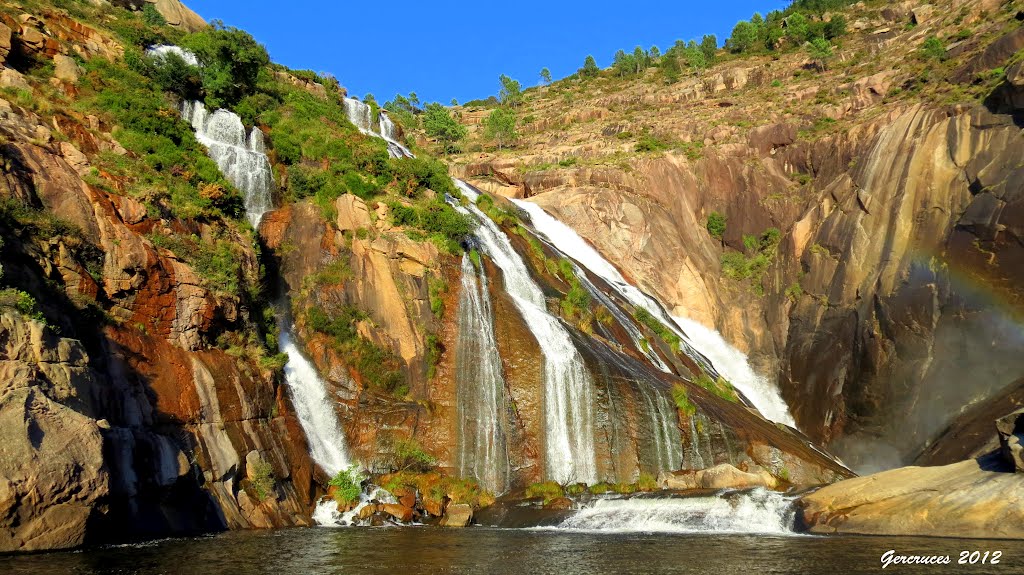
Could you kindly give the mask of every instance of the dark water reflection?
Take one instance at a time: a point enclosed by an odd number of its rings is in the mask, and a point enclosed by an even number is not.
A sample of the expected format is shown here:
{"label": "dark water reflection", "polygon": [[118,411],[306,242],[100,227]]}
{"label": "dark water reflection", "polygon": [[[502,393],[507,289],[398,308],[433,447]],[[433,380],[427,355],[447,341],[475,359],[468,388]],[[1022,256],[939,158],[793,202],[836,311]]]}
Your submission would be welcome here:
{"label": "dark water reflection", "polygon": [[[729,535],[607,534],[474,528],[463,530],[443,530],[434,528],[348,529],[317,529],[227,533],[210,537],[171,540],[66,553],[0,557],[0,574],[181,574],[185,575],[256,574],[384,573],[402,575],[425,573],[510,573],[566,575],[605,573],[712,573],[720,575],[781,574],[935,573],[1024,574],[1024,542],[878,537],[780,537]],[[879,557],[890,548],[904,554],[950,555],[954,564],[939,566],[892,566],[882,571]],[[955,565],[961,550],[1003,551],[999,565]]]}

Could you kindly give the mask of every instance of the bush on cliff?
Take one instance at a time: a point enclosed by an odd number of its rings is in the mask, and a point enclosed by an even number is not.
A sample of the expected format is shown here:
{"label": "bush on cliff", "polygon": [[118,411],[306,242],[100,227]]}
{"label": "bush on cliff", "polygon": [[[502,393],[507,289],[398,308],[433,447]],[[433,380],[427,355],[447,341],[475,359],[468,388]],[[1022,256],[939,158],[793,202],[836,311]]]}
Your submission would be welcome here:
{"label": "bush on cliff", "polygon": [[357,465],[353,465],[345,469],[342,469],[329,480],[329,486],[332,487],[332,495],[337,502],[347,504],[351,504],[359,501],[362,493],[362,483],[364,479],[364,475],[361,469]]}
{"label": "bush on cliff", "polygon": [[202,82],[207,104],[210,108],[231,108],[246,96],[256,92],[257,82],[261,70],[270,64],[269,56],[265,48],[246,32],[232,27],[225,27],[222,21],[214,21],[211,27],[185,37],[182,42],[183,46],[193,52],[202,65],[201,70]]}

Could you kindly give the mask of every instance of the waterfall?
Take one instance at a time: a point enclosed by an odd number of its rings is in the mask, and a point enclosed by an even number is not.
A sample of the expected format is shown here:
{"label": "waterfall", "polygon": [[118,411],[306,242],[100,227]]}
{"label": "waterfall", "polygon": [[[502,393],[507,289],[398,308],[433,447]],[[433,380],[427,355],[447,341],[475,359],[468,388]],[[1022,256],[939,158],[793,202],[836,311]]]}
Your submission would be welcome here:
{"label": "waterfall", "polygon": [[774,535],[794,535],[795,514],[792,497],[758,488],[747,492],[729,492],[700,497],[664,498],[636,497],[625,499],[598,499],[565,520],[553,529],[621,533],[710,533],[744,533]]}
{"label": "waterfall", "polygon": [[396,140],[397,129],[384,110],[380,110],[378,117],[379,132],[373,129],[372,114],[372,109],[368,104],[353,98],[343,98],[343,107],[348,118],[362,133],[383,139],[387,143],[389,155],[394,158],[410,158],[414,157],[411,151]]}
{"label": "waterfall", "polygon": [[361,132],[377,135],[372,126],[372,109],[368,104],[356,99],[347,97],[343,99],[342,105],[348,118]]}
{"label": "waterfall", "polygon": [[345,446],[345,438],[335,411],[334,404],[325,384],[310,361],[305,358],[293,342],[290,333],[282,328],[279,338],[280,350],[289,356],[285,368],[286,384],[290,390],[293,404],[300,423],[306,434],[312,459],[330,476],[348,467],[350,462]]}
{"label": "waterfall", "polygon": [[193,52],[174,45],[154,45],[146,50],[146,55],[153,58],[162,60],[169,54],[174,54],[180,57],[187,65],[199,67],[199,63],[197,58]]}
{"label": "waterfall", "polygon": [[572,258],[602,279],[630,304],[647,311],[675,333],[683,340],[684,351],[697,362],[713,377],[722,375],[753,404],[756,409],[767,419],[795,427],[795,423],[776,386],[754,372],[743,353],[728,345],[718,333],[690,320],[669,316],[657,301],[626,281],[619,271],[595,249],[568,226],[553,217],[537,204],[520,200],[511,200],[527,213],[534,228],[563,253],[572,254]]}
{"label": "waterfall", "polygon": [[742,392],[766,418],[795,428],[796,424],[789,411],[788,406],[780,394],[778,388],[766,378],[755,373],[744,353],[727,343],[718,332],[690,319],[672,316],[678,326],[693,337],[702,353],[713,363],[721,375],[727,379],[734,387]]}
{"label": "waterfall", "polygon": [[272,198],[274,179],[270,163],[266,155],[262,131],[254,128],[248,135],[239,116],[226,110],[217,110],[210,114],[202,102],[186,102],[181,105],[181,116],[192,124],[199,142],[207,147],[209,154],[226,178],[242,192],[246,211],[250,223],[256,228],[265,213],[273,209]]}
{"label": "waterfall", "polygon": [[[274,182],[269,160],[266,155],[262,131],[254,129],[247,135],[239,116],[225,110],[218,110],[210,115],[201,102],[183,102],[181,110],[183,118],[190,122],[196,132],[197,139],[206,146],[210,155],[225,176],[243,192],[245,209],[250,222],[256,227],[265,213],[273,209],[271,199]],[[282,325],[278,339],[280,349],[288,358],[284,369],[286,382],[296,414],[307,440],[312,460],[331,476],[350,466],[344,434],[327,387],[317,373],[315,366],[302,354],[293,341],[287,325]],[[312,518],[319,524],[334,524],[337,507],[333,501],[321,500],[317,506]],[[350,522],[354,516],[344,515],[339,518]],[[365,505],[371,496],[364,495],[361,505]],[[174,47],[162,47],[173,53]]]}
{"label": "waterfall", "polygon": [[506,491],[510,467],[506,443],[505,417],[507,406],[502,368],[494,333],[493,314],[488,293],[486,273],[474,266],[468,254],[464,254],[462,260],[462,281],[458,311],[458,339],[456,347],[457,399],[459,438],[458,467],[461,476],[474,478],[487,489],[495,493]]}
{"label": "waterfall", "polygon": [[[488,256],[503,272],[505,289],[535,337],[541,350],[544,360],[545,446],[547,477],[564,484],[575,482],[593,483],[598,479],[594,446],[593,384],[579,352],[574,345],[568,332],[558,319],[548,313],[544,295],[508,238],[487,216],[471,204],[468,208],[458,206],[459,211],[475,218],[480,224],[476,233]],[[456,180],[458,186],[472,202],[479,194],[463,182]]]}

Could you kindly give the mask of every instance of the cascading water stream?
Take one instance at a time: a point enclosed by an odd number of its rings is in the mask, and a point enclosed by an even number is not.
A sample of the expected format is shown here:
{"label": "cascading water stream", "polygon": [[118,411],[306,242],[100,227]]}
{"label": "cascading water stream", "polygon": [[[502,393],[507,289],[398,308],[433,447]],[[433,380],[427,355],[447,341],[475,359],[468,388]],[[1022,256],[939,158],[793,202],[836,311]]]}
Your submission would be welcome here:
{"label": "cascading water stream", "polygon": [[271,165],[266,155],[262,131],[254,128],[248,135],[239,116],[226,110],[217,110],[210,114],[202,103],[184,101],[181,106],[182,117],[191,124],[195,131],[197,139],[208,149],[209,154],[226,178],[242,192],[247,216],[251,224],[256,228],[265,213],[273,209],[272,200],[274,181]]}
{"label": "cascading water stream", "polygon": [[549,243],[565,254],[572,254],[572,258],[602,279],[629,303],[648,312],[663,323],[683,340],[684,350],[712,376],[721,374],[737,389],[768,419],[795,427],[795,423],[784,400],[775,386],[755,373],[744,355],[724,341],[718,333],[691,320],[670,316],[657,301],[626,281],[618,270],[572,229],[549,214],[537,204],[521,200],[511,200],[519,207],[526,211],[535,230],[546,238]]}
{"label": "cascading water stream", "polygon": [[726,492],[703,497],[661,498],[636,497],[625,499],[600,499],[580,510],[555,527],[546,529],[617,533],[740,533],[771,535],[794,535],[795,513],[793,507],[793,498],[759,488],[745,492]]}
{"label": "cascading water stream", "polygon": [[458,337],[455,354],[458,392],[457,404],[459,435],[458,467],[461,476],[475,478],[481,485],[495,493],[503,493],[507,488],[510,465],[507,449],[505,416],[507,407],[501,361],[494,335],[493,314],[488,293],[486,272],[475,267],[468,254],[464,254],[462,260],[462,280],[458,313]]}
{"label": "cascading water stream", "polygon": [[286,382],[291,392],[293,405],[297,416],[306,434],[312,459],[331,477],[351,464],[345,445],[345,438],[327,387],[317,373],[315,366],[304,357],[292,340],[290,332],[286,329],[282,329],[279,336],[279,344],[281,351],[287,354],[288,360],[284,368]]}
{"label": "cascading water stream", "polygon": [[[197,139],[207,147],[209,154],[227,178],[235,184],[244,195],[244,203],[248,220],[256,227],[265,213],[273,209],[271,202],[274,180],[269,160],[266,156],[262,132],[256,128],[247,136],[239,116],[225,110],[218,110],[210,115],[201,102],[183,102],[181,112],[184,119],[190,122],[196,132]],[[285,379],[297,417],[306,436],[312,460],[331,476],[349,467],[351,463],[346,447],[345,437],[326,384],[319,376],[314,365],[305,358],[293,341],[289,324],[282,320],[278,340],[281,351],[286,354]],[[350,522],[354,516],[337,514],[337,506],[333,502],[321,501],[312,516],[319,524],[338,524],[339,520]],[[151,54],[175,53],[195,59],[194,55],[172,45],[152,49]],[[375,495],[364,494],[361,505],[365,505]]]}
{"label": "cascading water stream", "polygon": [[[578,482],[594,483],[598,479],[594,447],[593,384],[579,352],[574,345],[569,334],[559,320],[548,313],[544,295],[508,238],[491,220],[471,203],[468,207],[457,206],[459,211],[476,219],[480,223],[475,234],[489,257],[503,272],[505,289],[535,337],[544,357],[545,405],[545,444],[547,476],[563,484]],[[471,202],[475,202],[479,193],[457,179],[456,183]]]}

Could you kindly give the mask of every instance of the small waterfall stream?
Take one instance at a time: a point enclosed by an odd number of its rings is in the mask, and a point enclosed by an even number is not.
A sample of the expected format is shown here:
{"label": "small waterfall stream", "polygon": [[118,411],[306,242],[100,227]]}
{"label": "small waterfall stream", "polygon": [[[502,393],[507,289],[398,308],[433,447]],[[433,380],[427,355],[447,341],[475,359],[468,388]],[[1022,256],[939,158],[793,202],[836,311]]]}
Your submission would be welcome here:
{"label": "small waterfall stream", "polygon": [[389,155],[394,158],[410,158],[414,157],[411,151],[396,140],[397,129],[384,110],[380,110],[378,117],[378,123],[379,131],[374,129],[372,107],[357,99],[345,97],[343,101],[343,107],[348,118],[362,133],[383,139],[387,143]]}
{"label": "small waterfall stream", "polygon": [[494,333],[493,317],[485,272],[476,268],[467,253],[462,257],[462,279],[458,312],[458,338],[455,352],[458,420],[458,466],[461,477],[475,477],[481,485],[495,493],[502,493],[507,489],[510,466],[506,442],[506,417],[507,405],[502,368]]}
{"label": "small waterfall stream", "polygon": [[572,254],[572,258],[602,279],[627,301],[636,307],[644,309],[678,335],[683,341],[684,351],[702,366],[708,374],[714,377],[720,374],[728,380],[768,419],[795,427],[795,422],[777,388],[764,378],[755,374],[743,353],[726,343],[717,332],[690,320],[669,316],[657,301],[626,281],[618,270],[572,229],[546,212],[537,204],[521,200],[511,200],[519,207],[526,211],[534,228],[563,253]]}
{"label": "small waterfall stream", "polygon": [[312,459],[329,475],[333,476],[338,472],[349,467],[351,463],[345,445],[345,438],[327,387],[318,374],[314,365],[304,357],[292,340],[290,332],[286,329],[282,329],[279,338],[280,350],[288,355],[288,360],[285,367],[286,383],[290,389],[296,414],[306,434]]}
{"label": "small waterfall stream", "polygon": [[[593,383],[583,361],[569,334],[559,320],[548,313],[546,300],[540,286],[535,282],[520,255],[516,252],[507,236],[484,214],[471,203],[468,207],[457,207],[461,212],[471,216],[480,223],[476,234],[490,259],[503,271],[505,288],[543,351],[545,392],[544,396],[546,476],[563,484],[575,482],[593,483],[598,480],[594,444]],[[455,182],[471,202],[475,202],[479,194],[462,181]]]}

